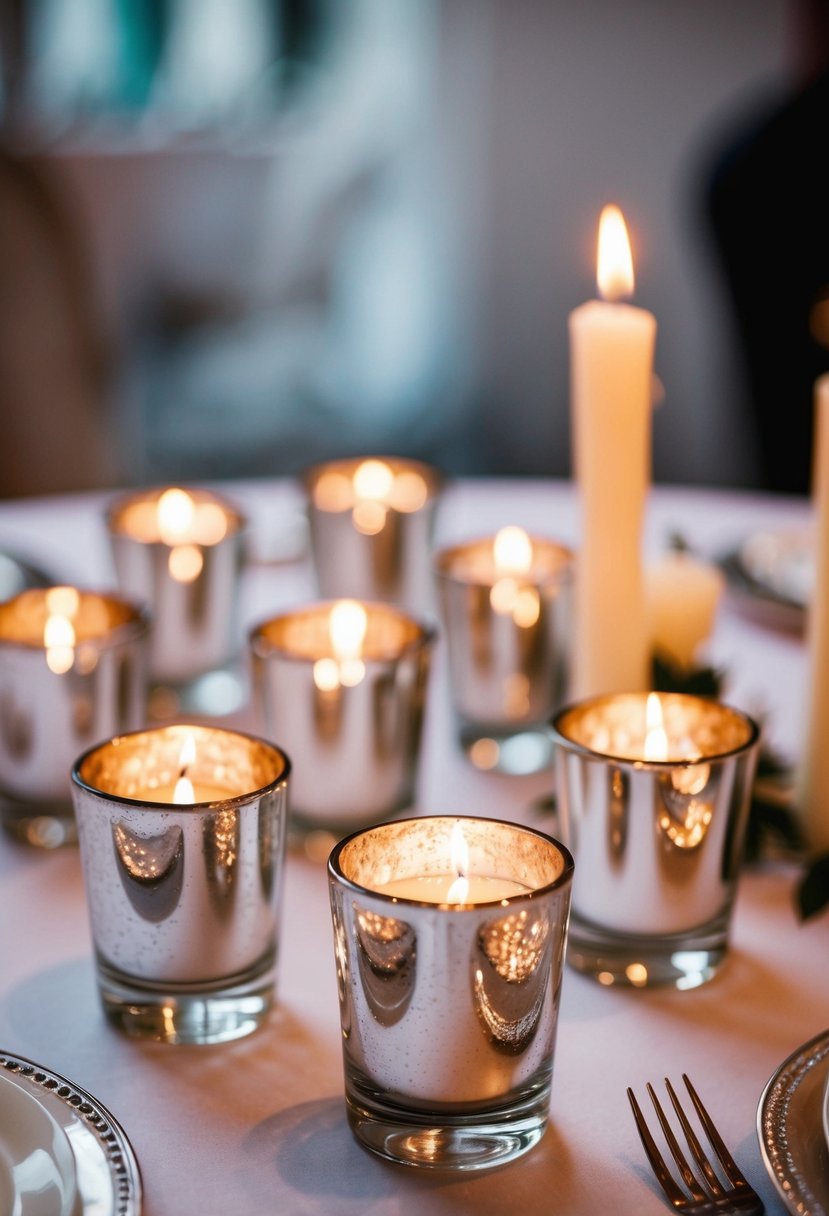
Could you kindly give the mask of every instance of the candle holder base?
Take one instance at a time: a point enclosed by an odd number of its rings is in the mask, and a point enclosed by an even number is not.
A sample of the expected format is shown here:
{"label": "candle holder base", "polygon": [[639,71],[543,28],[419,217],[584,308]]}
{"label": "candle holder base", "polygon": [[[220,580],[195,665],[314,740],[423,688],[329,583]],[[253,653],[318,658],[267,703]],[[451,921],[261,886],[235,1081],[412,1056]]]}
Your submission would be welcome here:
{"label": "candle holder base", "polygon": [[70,799],[26,802],[6,798],[0,801],[0,815],[4,829],[17,841],[37,848],[50,849],[77,844],[77,827]]}
{"label": "candle holder base", "polygon": [[549,1071],[545,1071],[545,1084],[519,1095],[508,1104],[486,1109],[470,1104],[468,1111],[460,1108],[417,1110],[400,1107],[390,1101],[388,1095],[368,1094],[364,1085],[357,1086],[352,1077],[346,1079],[346,1104],[349,1123],[356,1138],[368,1150],[396,1164],[447,1172],[474,1172],[504,1165],[527,1152],[541,1139],[547,1127],[550,1095]]}
{"label": "candle holder base", "polygon": [[590,924],[572,912],[565,960],[576,971],[591,977],[604,986],[648,987],[671,986],[681,990],[695,988],[711,980],[720,969],[727,955],[727,922],[724,916],[709,925],[688,932],[658,936],[614,933]]}
{"label": "candle holder base", "polygon": [[460,719],[459,736],[461,746],[468,760],[479,770],[518,776],[529,775],[553,768],[554,746],[549,728],[543,724],[520,726],[509,729],[497,727],[491,729],[484,725]]}
{"label": "candle holder base", "polygon": [[109,967],[99,959],[97,965],[99,992],[106,1017],[130,1037],[174,1044],[206,1045],[227,1042],[247,1036],[259,1028],[273,1005],[275,970],[271,956],[264,971],[260,968],[245,977],[236,977],[210,985],[166,985],[144,984]]}

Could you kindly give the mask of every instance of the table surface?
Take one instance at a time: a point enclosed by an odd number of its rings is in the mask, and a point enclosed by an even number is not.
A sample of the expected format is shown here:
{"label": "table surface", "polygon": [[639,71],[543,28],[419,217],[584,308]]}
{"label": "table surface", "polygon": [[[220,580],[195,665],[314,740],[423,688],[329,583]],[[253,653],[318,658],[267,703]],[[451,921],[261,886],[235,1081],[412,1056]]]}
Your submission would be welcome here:
{"label": "table surface", "polygon": [[[175,1047],[129,1040],[107,1024],[98,1005],[78,850],[38,851],[0,839],[0,1047],[63,1074],[108,1106],[129,1135],[142,1169],[145,1216],[297,1214],[521,1213],[659,1213],[667,1210],[645,1163],[624,1090],[686,1071],[694,1080],[732,1150],[771,1213],[785,1210],[763,1168],[755,1128],[757,1104],[769,1076],[794,1049],[829,1026],[829,913],[800,924],[792,901],[799,870],[791,863],[767,862],[744,871],[735,908],[730,958],[712,983],[692,991],[607,989],[569,970],[565,973],[548,1133],[534,1150],[507,1167],[475,1176],[439,1177],[383,1163],[358,1147],[347,1125],[343,1100],[339,1026],[325,867],[297,853],[289,855],[282,917],[277,1004],[265,1026],[247,1039],[217,1047]],[[802,729],[806,659],[801,637],[752,622],[726,596],[710,647],[710,659],[728,672],[725,699],[761,717],[770,744],[796,762]],[[541,804],[551,787],[551,774],[515,778],[475,771],[454,744],[442,649],[439,641],[430,685],[416,811],[487,815],[545,826]],[[310,565],[302,550],[301,498],[293,482],[225,485],[253,520],[253,560],[243,575],[243,626],[315,595]],[[106,495],[0,502],[0,547],[24,553],[55,572],[58,579],[102,587],[114,585],[102,516]],[[760,528],[802,527],[810,517],[806,500],[656,487],[648,500],[645,545],[655,555],[678,530],[705,554],[720,555]],[[572,486],[549,481],[469,480],[449,485],[439,510],[436,544],[482,535],[508,522],[578,546],[578,516]],[[234,721],[252,725],[246,709]]]}

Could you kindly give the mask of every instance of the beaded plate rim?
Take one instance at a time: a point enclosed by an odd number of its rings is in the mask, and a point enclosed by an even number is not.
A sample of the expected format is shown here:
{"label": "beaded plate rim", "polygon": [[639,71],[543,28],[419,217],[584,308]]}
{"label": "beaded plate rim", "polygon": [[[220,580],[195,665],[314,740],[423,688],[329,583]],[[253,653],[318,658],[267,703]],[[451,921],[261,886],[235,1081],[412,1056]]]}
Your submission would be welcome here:
{"label": "beaded plate rim", "polygon": [[142,1196],[141,1174],[137,1159],[126,1133],[110,1111],[98,1100],[82,1088],[55,1071],[13,1053],[0,1051],[0,1070],[25,1081],[36,1091],[41,1090],[69,1107],[81,1126],[93,1137],[105,1156],[112,1183],[112,1199],[111,1216],[140,1216]]}
{"label": "beaded plate rim", "polygon": [[829,1076],[829,1029],[805,1043],[785,1059],[769,1080],[761,1096],[757,1113],[757,1132],[764,1164],[782,1199],[796,1216],[829,1216],[829,1199],[817,1197],[813,1188],[820,1183],[808,1152],[803,1146],[791,1140],[789,1135],[793,1104],[804,1097],[800,1088],[804,1081],[821,1074],[818,1090],[820,1100],[815,1116],[818,1121],[820,1140],[824,1144],[821,1111],[824,1088]]}

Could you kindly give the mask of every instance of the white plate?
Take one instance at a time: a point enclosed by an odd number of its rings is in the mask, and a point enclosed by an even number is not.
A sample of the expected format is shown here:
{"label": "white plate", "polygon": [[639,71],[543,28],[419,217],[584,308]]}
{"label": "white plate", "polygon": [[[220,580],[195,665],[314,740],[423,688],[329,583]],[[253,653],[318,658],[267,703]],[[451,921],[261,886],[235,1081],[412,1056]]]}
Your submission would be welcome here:
{"label": "white plate", "polygon": [[804,527],[761,531],[747,537],[739,547],[725,558],[722,563],[728,578],[729,589],[747,613],[769,625],[796,631],[802,629],[805,611],[811,599],[815,575],[812,532]]}
{"label": "white plate", "polygon": [[824,1097],[829,1076],[829,1030],[799,1048],[787,1058],[770,1079],[761,1096],[757,1114],[757,1129],[760,1148],[767,1170],[787,1208],[800,1216],[829,1216],[829,1149],[823,1127]]}
{"label": "white plate", "polygon": [[0,1074],[0,1211],[12,1213],[16,1216],[72,1216],[76,1209],[77,1189],[75,1175],[75,1160],[65,1132],[33,1094],[20,1087],[9,1074]]}
{"label": "white plate", "polygon": [[[87,1092],[60,1075],[21,1057],[0,1051],[0,1111],[12,1088],[28,1099],[28,1104],[12,1096],[17,1115],[26,1108],[32,1120],[29,1130],[6,1132],[10,1123],[0,1115],[0,1212],[10,1211],[16,1216],[140,1216],[142,1192],[140,1172],[133,1150],[123,1130],[107,1109]],[[47,1136],[46,1127],[57,1128],[57,1143],[69,1150],[69,1171],[74,1184],[71,1196],[68,1188],[59,1203],[57,1191],[52,1193],[49,1207],[14,1207],[16,1191],[10,1188],[11,1174],[1,1158],[7,1135],[11,1144],[10,1156],[30,1150],[32,1142],[42,1149]],[[4,1191],[12,1194],[11,1207]],[[31,1114],[32,1102],[39,1114]]]}

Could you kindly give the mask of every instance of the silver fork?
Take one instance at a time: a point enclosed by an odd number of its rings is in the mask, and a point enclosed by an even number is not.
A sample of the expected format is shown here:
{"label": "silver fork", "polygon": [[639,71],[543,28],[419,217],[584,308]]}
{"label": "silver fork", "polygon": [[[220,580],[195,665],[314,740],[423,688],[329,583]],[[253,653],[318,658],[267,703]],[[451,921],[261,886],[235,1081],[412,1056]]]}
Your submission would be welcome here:
{"label": "silver fork", "polygon": [[632,1089],[628,1088],[627,1092],[641,1140],[653,1170],[671,1205],[685,1216],[725,1216],[729,1213],[741,1216],[760,1216],[764,1209],[761,1199],[749,1184],[735,1163],[688,1077],[683,1073],[683,1079],[705,1133],[717,1157],[727,1184],[723,1184],[714,1170],[689,1121],[669,1080],[665,1079],[666,1087],[689,1148],[699,1170],[695,1174],[678,1142],[650,1083],[647,1089],[669,1148],[687,1190],[680,1187],[669,1170],[651,1134]]}

